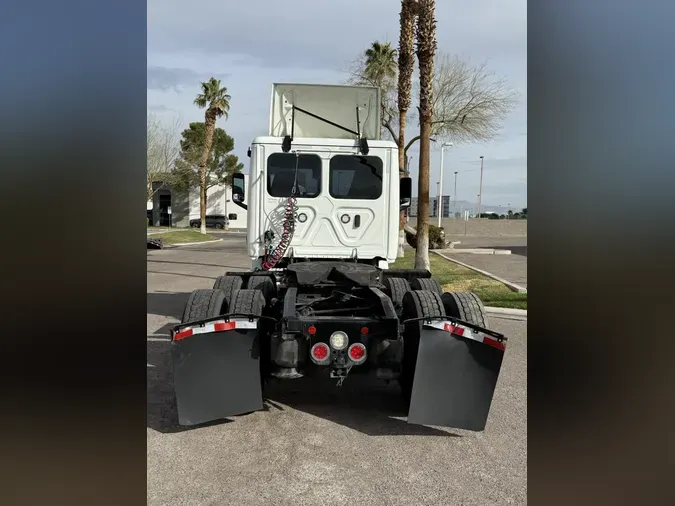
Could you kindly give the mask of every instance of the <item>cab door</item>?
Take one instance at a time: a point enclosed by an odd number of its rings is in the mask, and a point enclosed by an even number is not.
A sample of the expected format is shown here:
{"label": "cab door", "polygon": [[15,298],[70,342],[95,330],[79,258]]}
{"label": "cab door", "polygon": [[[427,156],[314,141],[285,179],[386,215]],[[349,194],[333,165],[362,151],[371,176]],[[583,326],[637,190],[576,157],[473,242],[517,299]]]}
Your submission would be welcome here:
{"label": "cab door", "polygon": [[327,202],[325,206],[326,211],[311,244],[317,247],[329,247],[338,248],[345,252],[354,252],[360,258],[386,257],[388,196],[386,191],[386,163],[383,156],[336,153],[327,161],[326,190],[322,196]]}

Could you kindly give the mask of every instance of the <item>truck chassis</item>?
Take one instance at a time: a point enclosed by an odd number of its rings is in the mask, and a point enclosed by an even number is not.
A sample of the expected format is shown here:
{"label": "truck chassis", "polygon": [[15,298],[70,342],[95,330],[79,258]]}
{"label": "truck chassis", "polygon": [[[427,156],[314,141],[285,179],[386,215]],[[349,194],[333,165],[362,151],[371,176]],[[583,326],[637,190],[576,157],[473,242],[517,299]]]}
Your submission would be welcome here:
{"label": "truck chassis", "polygon": [[366,262],[333,261],[292,262],[269,271],[228,272],[216,280],[212,289],[194,291],[188,299],[181,323],[172,329],[172,353],[174,365],[174,384],[180,425],[195,425],[262,409],[264,383],[271,378],[286,380],[305,376],[328,375],[340,385],[353,374],[372,374],[385,381],[396,380],[409,407],[408,423],[443,426],[478,431],[484,430],[505,350],[506,337],[488,329],[483,305],[473,293],[444,293],[428,271],[378,268]]}

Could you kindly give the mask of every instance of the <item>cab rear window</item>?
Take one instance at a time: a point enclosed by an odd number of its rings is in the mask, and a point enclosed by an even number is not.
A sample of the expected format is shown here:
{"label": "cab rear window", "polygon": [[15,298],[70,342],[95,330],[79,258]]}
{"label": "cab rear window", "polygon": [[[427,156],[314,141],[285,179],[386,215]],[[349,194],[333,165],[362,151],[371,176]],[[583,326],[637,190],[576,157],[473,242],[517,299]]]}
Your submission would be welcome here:
{"label": "cab rear window", "polygon": [[[294,185],[296,186],[296,197],[303,198],[313,198],[319,195],[321,188],[321,168],[322,162],[319,156],[311,154],[302,154],[298,155],[291,153],[276,153],[269,156],[267,162],[267,191],[270,196],[277,197],[287,197],[291,196]],[[296,162],[297,164],[297,180],[296,177]]]}
{"label": "cab rear window", "polygon": [[338,199],[376,200],[382,195],[383,183],[383,163],[380,157],[355,155],[337,155],[331,158],[329,170],[330,175],[329,190],[331,197]]}

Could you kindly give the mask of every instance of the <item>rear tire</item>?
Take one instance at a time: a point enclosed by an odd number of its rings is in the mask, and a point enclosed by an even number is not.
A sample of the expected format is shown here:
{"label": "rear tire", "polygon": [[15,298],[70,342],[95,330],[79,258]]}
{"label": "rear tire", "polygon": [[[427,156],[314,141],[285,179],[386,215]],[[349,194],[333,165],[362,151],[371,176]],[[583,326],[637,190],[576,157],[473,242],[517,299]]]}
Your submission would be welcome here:
{"label": "rear tire", "polygon": [[265,305],[265,300],[263,294],[260,290],[240,289],[235,292],[229,307],[230,313],[251,314],[257,316],[262,316]]}
{"label": "rear tire", "polygon": [[471,292],[448,292],[441,295],[441,298],[447,315],[484,328],[488,328],[488,319],[482,302],[476,294]]}
{"label": "rear tire", "polygon": [[[243,289],[235,291],[230,308],[230,313],[235,314],[249,314],[257,316],[262,316],[266,304],[263,294],[260,290]],[[264,388],[265,381],[269,374],[269,359],[270,355],[269,346],[269,339],[267,339],[266,326],[264,320],[259,320],[259,332],[257,341],[259,354],[261,388]]]}
{"label": "rear tire", "polygon": [[[404,332],[402,369],[399,381],[401,392],[406,402],[410,402],[418,352],[420,336],[422,331],[423,321],[406,322]],[[404,294],[402,306],[402,320],[417,318],[442,316],[446,315],[441,296],[433,291],[417,290]]]}
{"label": "rear tire", "polygon": [[223,292],[228,303],[228,305],[231,305],[233,295],[236,291],[241,289],[243,285],[243,279],[239,276],[221,276],[216,279],[213,288],[217,290],[221,290]]}
{"label": "rear tire", "polygon": [[418,291],[430,291],[438,294],[439,296],[442,295],[443,291],[439,283],[435,280],[431,278],[415,278],[411,284],[411,289]]}
{"label": "rear tire", "polygon": [[223,292],[219,290],[209,289],[200,289],[192,292],[187,301],[182,318],[181,323],[186,323],[199,320],[216,317],[226,313],[228,309],[228,305]]}
{"label": "rear tire", "polygon": [[390,278],[385,278],[384,284],[389,293],[389,295],[397,311],[401,309],[402,305],[402,301],[405,294],[410,291],[410,286],[407,280],[403,278]]}
{"label": "rear tire", "polygon": [[277,293],[276,284],[269,276],[259,275],[254,275],[249,278],[247,285],[247,289],[252,290],[258,290],[262,292],[266,304],[269,304],[272,298],[276,297]]}

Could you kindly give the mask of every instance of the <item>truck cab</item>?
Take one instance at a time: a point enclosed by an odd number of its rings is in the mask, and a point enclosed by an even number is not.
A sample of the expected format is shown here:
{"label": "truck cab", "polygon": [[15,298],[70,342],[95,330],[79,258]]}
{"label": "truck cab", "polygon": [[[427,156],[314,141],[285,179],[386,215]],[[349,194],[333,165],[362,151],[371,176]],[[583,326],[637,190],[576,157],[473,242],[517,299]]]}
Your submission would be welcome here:
{"label": "truck cab", "polygon": [[410,178],[400,179],[397,144],[379,138],[379,89],[365,87],[276,84],[273,92],[269,135],[255,138],[250,147],[249,183],[246,189],[242,173],[235,176],[233,182],[233,201],[242,204],[245,194],[248,198],[247,244],[253,268],[261,268],[274,245],[280,242],[288,229],[289,220],[293,221],[292,236],[286,245],[280,266],[294,260],[326,260],[345,259],[369,263],[383,269],[396,259],[400,210],[410,205]]}

